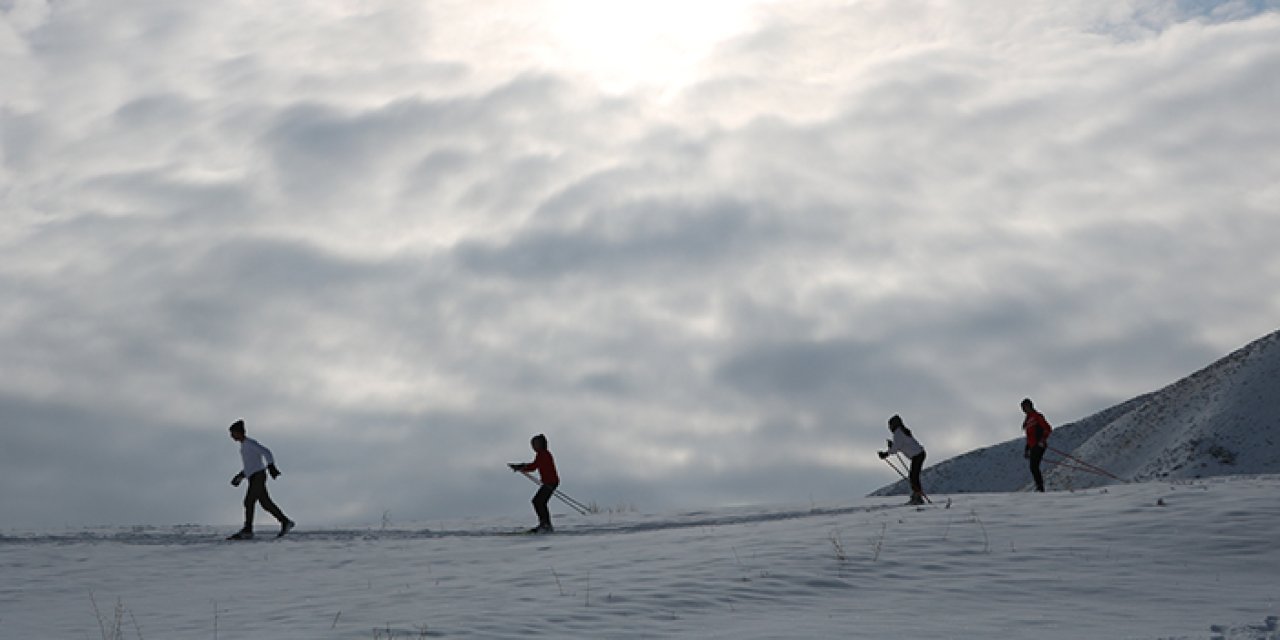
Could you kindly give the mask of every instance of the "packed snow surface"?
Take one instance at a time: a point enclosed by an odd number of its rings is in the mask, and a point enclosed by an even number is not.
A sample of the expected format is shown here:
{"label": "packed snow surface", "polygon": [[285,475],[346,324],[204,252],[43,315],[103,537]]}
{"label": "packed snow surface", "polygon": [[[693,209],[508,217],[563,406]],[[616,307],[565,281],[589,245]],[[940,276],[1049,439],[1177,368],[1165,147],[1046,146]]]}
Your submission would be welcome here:
{"label": "packed snow surface", "polygon": [[276,541],[265,527],[255,542],[223,541],[235,527],[181,526],[3,532],[0,543],[0,638],[284,639],[371,638],[1131,638],[1278,639],[1280,607],[1280,475],[1121,484],[1072,492],[935,495],[923,508],[901,506],[902,498],[861,498],[846,504],[727,508],[698,513],[557,515],[557,534],[513,535],[525,521],[450,522],[362,529],[299,529]]}

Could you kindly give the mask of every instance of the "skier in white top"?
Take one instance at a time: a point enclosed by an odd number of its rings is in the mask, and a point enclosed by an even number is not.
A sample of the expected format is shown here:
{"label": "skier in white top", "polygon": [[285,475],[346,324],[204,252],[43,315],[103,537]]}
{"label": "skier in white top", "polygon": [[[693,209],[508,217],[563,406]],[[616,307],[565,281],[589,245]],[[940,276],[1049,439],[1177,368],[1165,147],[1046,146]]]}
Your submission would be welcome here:
{"label": "skier in white top", "polygon": [[893,435],[893,439],[888,442],[888,450],[877,453],[882,460],[894,453],[901,452],[911,460],[909,478],[912,494],[909,503],[915,505],[924,503],[924,493],[921,485],[920,476],[926,455],[925,449],[913,436],[902,420],[898,415],[893,415],[888,422],[888,427]]}
{"label": "skier in white top", "polygon": [[237,540],[252,539],[255,505],[260,503],[264,509],[280,522],[281,528],[277,537],[283,536],[296,525],[288,518],[270,498],[266,486],[268,472],[274,480],[281,474],[275,465],[273,455],[270,450],[255,440],[246,436],[243,420],[238,420],[229,427],[231,438],[239,443],[242,460],[242,470],[231,479],[232,486],[238,486],[245,479],[250,480],[244,501],[245,514],[243,529],[227,538]]}

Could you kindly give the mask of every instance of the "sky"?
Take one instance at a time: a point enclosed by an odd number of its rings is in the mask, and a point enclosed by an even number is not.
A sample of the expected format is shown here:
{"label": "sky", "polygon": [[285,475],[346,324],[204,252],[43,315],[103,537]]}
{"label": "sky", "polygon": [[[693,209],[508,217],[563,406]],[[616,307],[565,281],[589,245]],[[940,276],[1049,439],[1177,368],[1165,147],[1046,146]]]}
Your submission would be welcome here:
{"label": "sky", "polygon": [[284,510],[301,523],[413,522],[526,511],[533,487],[503,464],[532,458],[529,437],[546,433],[569,495],[607,509],[653,510],[854,498],[898,478],[876,458],[889,416],[900,413],[936,461],[1018,436],[1024,396],[1061,425],[1167,385],[1276,328],[1280,310],[1280,1],[810,1],[598,2],[583,0],[185,3],[0,0],[0,527],[121,523],[238,523],[241,494],[226,483],[240,463],[226,426],[240,417],[285,473],[270,487]]}

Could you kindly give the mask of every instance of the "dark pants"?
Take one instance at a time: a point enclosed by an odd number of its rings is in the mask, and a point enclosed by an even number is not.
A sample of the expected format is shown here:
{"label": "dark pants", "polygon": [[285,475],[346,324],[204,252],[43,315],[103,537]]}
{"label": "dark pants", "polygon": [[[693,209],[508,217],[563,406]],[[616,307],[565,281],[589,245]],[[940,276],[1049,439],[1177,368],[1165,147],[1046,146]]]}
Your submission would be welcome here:
{"label": "dark pants", "polygon": [[924,462],[926,457],[926,453],[922,451],[921,453],[911,458],[911,462],[909,474],[909,480],[913,493],[923,494],[920,477]]}
{"label": "dark pants", "polygon": [[1036,490],[1040,492],[1044,492],[1044,482],[1040,467],[1046,448],[1037,446],[1031,448],[1029,457],[1030,463],[1030,470],[1036,486]]}
{"label": "dark pants", "polygon": [[558,487],[558,484],[543,484],[532,499],[532,503],[539,520],[539,525],[551,526],[551,519],[548,504]]}
{"label": "dark pants", "polygon": [[254,519],[255,505],[259,504],[282,524],[287,521],[286,517],[270,497],[266,487],[267,477],[266,471],[259,471],[248,477],[249,483],[244,502],[245,512],[244,527],[247,531],[252,529]]}

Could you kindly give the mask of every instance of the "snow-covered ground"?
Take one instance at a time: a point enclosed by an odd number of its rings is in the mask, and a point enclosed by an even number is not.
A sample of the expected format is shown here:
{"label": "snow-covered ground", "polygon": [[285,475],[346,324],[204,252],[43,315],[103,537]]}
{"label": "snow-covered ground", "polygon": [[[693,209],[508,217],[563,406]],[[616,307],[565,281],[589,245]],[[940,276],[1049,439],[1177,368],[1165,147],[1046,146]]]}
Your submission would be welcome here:
{"label": "snow-covered ground", "polygon": [[894,498],[862,498],[845,504],[723,509],[677,514],[558,514],[559,532],[550,536],[506,535],[526,521],[437,523],[356,530],[299,529],[287,538],[226,543],[221,537],[235,527],[192,526],[39,532],[5,531],[0,546],[0,638],[285,639],[366,638],[1170,638],[1277,639],[1280,610],[1280,475],[1127,484],[1074,492],[935,495],[933,505],[917,510]]}

